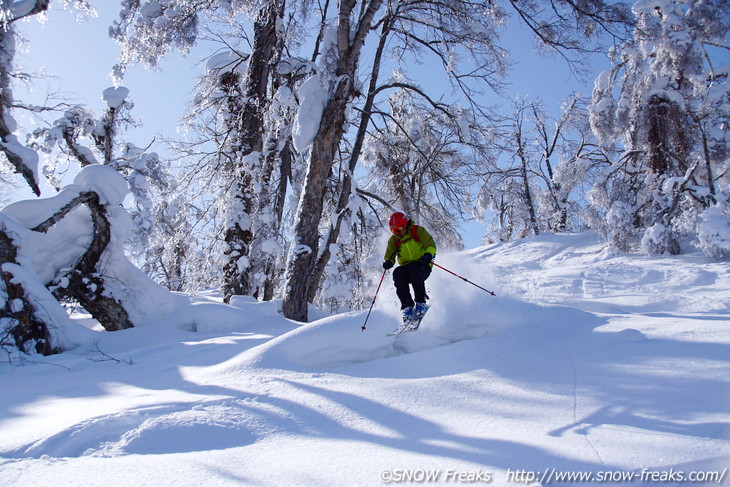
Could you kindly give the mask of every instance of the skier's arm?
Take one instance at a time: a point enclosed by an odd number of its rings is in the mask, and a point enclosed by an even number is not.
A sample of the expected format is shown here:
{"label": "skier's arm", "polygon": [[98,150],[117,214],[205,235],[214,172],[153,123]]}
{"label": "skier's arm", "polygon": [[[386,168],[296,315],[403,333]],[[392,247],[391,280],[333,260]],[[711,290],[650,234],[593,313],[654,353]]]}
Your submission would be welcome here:
{"label": "skier's arm", "polygon": [[424,253],[430,253],[432,257],[436,257],[437,248],[434,240],[430,233],[424,228],[420,225],[417,230],[420,244],[424,249]]}
{"label": "skier's arm", "polygon": [[395,239],[392,235],[388,240],[388,244],[385,253],[384,257],[384,261],[395,263],[395,258],[398,253],[398,249],[395,243]]}

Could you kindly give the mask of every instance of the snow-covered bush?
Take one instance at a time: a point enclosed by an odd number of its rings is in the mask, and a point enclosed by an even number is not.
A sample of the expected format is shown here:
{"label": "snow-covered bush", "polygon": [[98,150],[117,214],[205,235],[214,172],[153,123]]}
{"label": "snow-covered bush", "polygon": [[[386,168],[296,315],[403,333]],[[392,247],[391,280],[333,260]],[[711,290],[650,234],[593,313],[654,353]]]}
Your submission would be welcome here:
{"label": "snow-covered bush", "polygon": [[614,201],[606,215],[605,224],[601,233],[606,236],[611,246],[612,247],[622,251],[627,251],[631,250],[632,243],[636,240],[632,220],[632,207],[626,203],[619,201]]}
{"label": "snow-covered bush", "polygon": [[730,212],[726,203],[721,203],[706,209],[701,216],[702,219],[698,236],[699,242],[699,247],[707,257],[722,259],[730,257]]}
{"label": "snow-covered bush", "polygon": [[699,238],[700,214],[715,203],[714,195],[721,187],[723,175],[728,173],[728,118],[729,114],[727,69],[708,46],[723,46],[730,28],[730,6],[725,2],[713,0],[640,0],[633,5],[636,22],[635,36],[611,52],[615,67],[600,75],[596,80],[590,112],[592,129],[604,148],[613,147],[622,154],[608,176],[612,190],[600,204],[599,211],[607,211],[614,200],[628,201],[632,206],[630,219],[623,218],[642,236],[641,247],[648,252],[680,253],[680,244]]}

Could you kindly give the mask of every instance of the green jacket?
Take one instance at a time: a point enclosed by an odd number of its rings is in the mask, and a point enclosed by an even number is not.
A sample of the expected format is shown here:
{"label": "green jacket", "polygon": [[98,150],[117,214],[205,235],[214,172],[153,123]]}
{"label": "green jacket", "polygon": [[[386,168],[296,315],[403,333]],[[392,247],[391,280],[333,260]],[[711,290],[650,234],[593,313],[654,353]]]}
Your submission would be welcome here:
{"label": "green jacket", "polygon": [[434,239],[426,229],[420,226],[416,225],[417,240],[413,238],[413,224],[410,220],[405,236],[400,239],[393,234],[389,239],[385,254],[385,260],[394,262],[395,256],[398,255],[398,264],[405,265],[419,260],[426,253],[430,253],[434,258],[436,255],[436,245]]}

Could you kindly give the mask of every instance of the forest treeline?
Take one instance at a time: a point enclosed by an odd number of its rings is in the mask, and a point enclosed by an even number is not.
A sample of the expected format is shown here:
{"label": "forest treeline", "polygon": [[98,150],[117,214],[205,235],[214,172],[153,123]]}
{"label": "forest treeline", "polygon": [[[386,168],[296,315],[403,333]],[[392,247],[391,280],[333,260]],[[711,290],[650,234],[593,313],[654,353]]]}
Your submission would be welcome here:
{"label": "forest treeline", "polygon": [[[310,303],[334,312],[362,307],[371,292],[373,269],[380,264],[385,216],[398,209],[432,231],[441,248],[464,248],[459,226],[467,220],[484,218],[484,242],[506,241],[547,232],[597,230],[616,251],[677,254],[698,248],[714,260],[730,256],[728,145],[730,138],[729,46],[730,4],[727,0],[641,0],[633,4],[599,0],[265,0],[124,0],[108,34],[119,44],[119,59],[113,67],[115,85],[104,92],[105,112],[66,104],[38,107],[13,98],[13,86],[29,78],[14,65],[19,21],[45,15],[52,0],[2,0],[0,39],[0,137],[5,169],[20,176],[4,177],[6,185],[24,183],[39,197],[36,201],[15,202],[0,213],[0,311],[2,346],[51,353],[62,348],[52,331],[64,317],[60,305],[81,304],[107,331],[133,327],[139,314],[130,301],[141,274],[171,291],[186,293],[217,287],[226,302],[238,294],[265,300],[280,299],[285,317],[306,322]],[[125,129],[134,123],[132,98],[124,86],[125,71],[136,64],[156,69],[164,58],[182,56],[203,39],[213,47],[188,105],[185,136],[171,141],[165,157],[125,140]],[[608,55],[612,67],[598,76],[592,93],[566,93],[559,111],[533,98],[509,98],[510,48],[502,39],[505,29],[518,23],[527,28],[538,48],[580,75],[593,54]],[[45,125],[25,133],[12,118],[23,110],[45,117]],[[92,0],[56,0],[86,15],[94,14]],[[63,185],[69,165],[79,172],[73,185]],[[411,73],[418,67],[427,67],[429,79],[417,79]]]}

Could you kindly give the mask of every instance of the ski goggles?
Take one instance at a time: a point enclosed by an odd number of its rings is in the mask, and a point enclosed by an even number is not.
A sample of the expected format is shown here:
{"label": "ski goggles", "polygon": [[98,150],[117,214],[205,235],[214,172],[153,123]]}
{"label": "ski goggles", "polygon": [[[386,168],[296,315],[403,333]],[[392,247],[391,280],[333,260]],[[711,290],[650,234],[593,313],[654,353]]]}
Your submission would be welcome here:
{"label": "ski goggles", "polygon": [[397,235],[402,233],[407,229],[403,226],[399,226],[395,227],[390,227],[392,232],[392,233]]}

